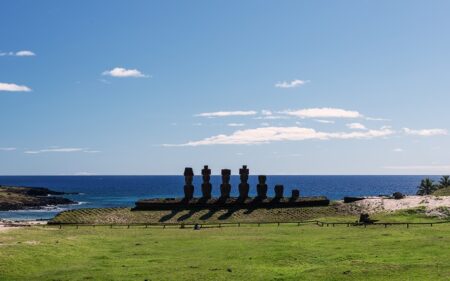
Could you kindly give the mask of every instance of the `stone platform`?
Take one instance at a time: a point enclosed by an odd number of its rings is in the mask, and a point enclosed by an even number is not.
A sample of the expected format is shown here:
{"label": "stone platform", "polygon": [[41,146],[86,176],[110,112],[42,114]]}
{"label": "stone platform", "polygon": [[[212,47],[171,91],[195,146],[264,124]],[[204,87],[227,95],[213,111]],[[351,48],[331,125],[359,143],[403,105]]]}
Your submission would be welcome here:
{"label": "stone platform", "polygon": [[316,197],[278,198],[268,198],[262,199],[257,197],[244,199],[236,197],[222,198],[212,198],[208,199],[204,198],[193,198],[191,199],[179,198],[143,199],[136,202],[134,210],[160,210],[205,209],[246,209],[269,208],[307,207],[324,206],[328,206],[330,201],[327,197],[321,196]]}

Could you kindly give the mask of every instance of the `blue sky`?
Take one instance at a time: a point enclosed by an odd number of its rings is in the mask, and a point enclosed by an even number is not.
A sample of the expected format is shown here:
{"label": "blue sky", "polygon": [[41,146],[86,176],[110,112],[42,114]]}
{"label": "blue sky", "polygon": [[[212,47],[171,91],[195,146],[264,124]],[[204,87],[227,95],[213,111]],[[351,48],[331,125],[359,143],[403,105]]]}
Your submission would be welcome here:
{"label": "blue sky", "polygon": [[0,12],[0,175],[65,174],[180,174],[185,166],[192,166],[197,174],[203,164],[209,164],[216,175],[223,168],[231,168],[235,174],[240,165],[247,164],[253,174],[450,174],[449,120],[450,24],[448,1],[356,1],[84,1],[2,1]]}

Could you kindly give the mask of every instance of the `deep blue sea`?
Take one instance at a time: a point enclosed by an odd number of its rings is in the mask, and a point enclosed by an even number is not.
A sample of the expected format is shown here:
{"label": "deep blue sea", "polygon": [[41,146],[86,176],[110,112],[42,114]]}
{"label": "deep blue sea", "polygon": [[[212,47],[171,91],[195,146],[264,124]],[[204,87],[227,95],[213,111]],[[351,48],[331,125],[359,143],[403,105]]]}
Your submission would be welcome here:
{"label": "deep blue sea", "polygon": [[[80,195],[66,195],[66,197],[81,203],[77,205],[52,207],[39,210],[31,210],[0,212],[0,218],[9,219],[47,219],[64,210],[76,208],[110,207],[133,206],[136,200],[144,198],[173,197],[183,197],[184,178],[180,176],[0,176],[0,185],[11,185],[49,188],[56,191],[71,192],[78,192]],[[267,176],[267,182],[269,189],[269,196],[273,194],[273,185],[278,184],[283,184],[285,188],[285,196],[290,196],[291,190],[295,188],[300,189],[301,196],[308,196],[323,195],[333,200],[341,199],[345,196],[356,196],[390,194],[397,191],[407,194],[415,194],[417,187],[424,176]],[[213,185],[213,196],[219,196],[220,176],[212,176],[211,181]],[[251,186],[250,191],[250,196],[254,196],[256,192],[257,176],[250,176],[249,182]],[[233,195],[237,195],[237,188],[239,181],[239,176],[233,176],[231,180]],[[200,195],[201,176],[196,176],[194,180],[195,194]],[[432,176],[436,181],[439,176]]]}

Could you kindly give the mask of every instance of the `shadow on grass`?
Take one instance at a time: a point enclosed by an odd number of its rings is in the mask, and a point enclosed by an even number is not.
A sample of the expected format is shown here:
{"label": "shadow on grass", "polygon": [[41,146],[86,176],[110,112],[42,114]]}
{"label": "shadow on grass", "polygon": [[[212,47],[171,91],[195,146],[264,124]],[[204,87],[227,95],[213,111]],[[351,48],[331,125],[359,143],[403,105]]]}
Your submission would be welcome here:
{"label": "shadow on grass", "polygon": [[227,212],[223,214],[218,217],[219,220],[225,220],[231,217],[238,209],[236,208],[229,208],[231,209],[227,209]]}
{"label": "shadow on grass", "polygon": [[168,214],[163,216],[159,219],[159,222],[165,222],[171,219],[176,216],[179,212],[179,210],[175,209],[170,211],[172,212]]}
{"label": "shadow on grass", "polygon": [[186,214],[181,216],[176,220],[179,221],[184,221],[188,219],[193,216],[196,212],[196,210],[191,210]]}
{"label": "shadow on grass", "polygon": [[207,213],[203,215],[198,219],[202,220],[207,220],[211,218],[218,210],[216,209],[209,209]]}

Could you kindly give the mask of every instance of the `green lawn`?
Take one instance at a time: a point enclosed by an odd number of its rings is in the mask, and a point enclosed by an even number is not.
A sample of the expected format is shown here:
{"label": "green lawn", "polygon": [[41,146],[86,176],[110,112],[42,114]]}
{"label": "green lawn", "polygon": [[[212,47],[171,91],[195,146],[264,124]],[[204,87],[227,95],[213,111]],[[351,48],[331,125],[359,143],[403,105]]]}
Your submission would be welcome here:
{"label": "green lawn", "polygon": [[61,229],[30,228],[0,232],[0,280],[391,280],[450,280],[450,224],[428,226],[389,226],[349,227],[343,226],[329,227],[285,225],[279,226],[247,226],[204,229],[197,231],[191,229],[133,228],[81,227],[77,229],[73,226]]}

